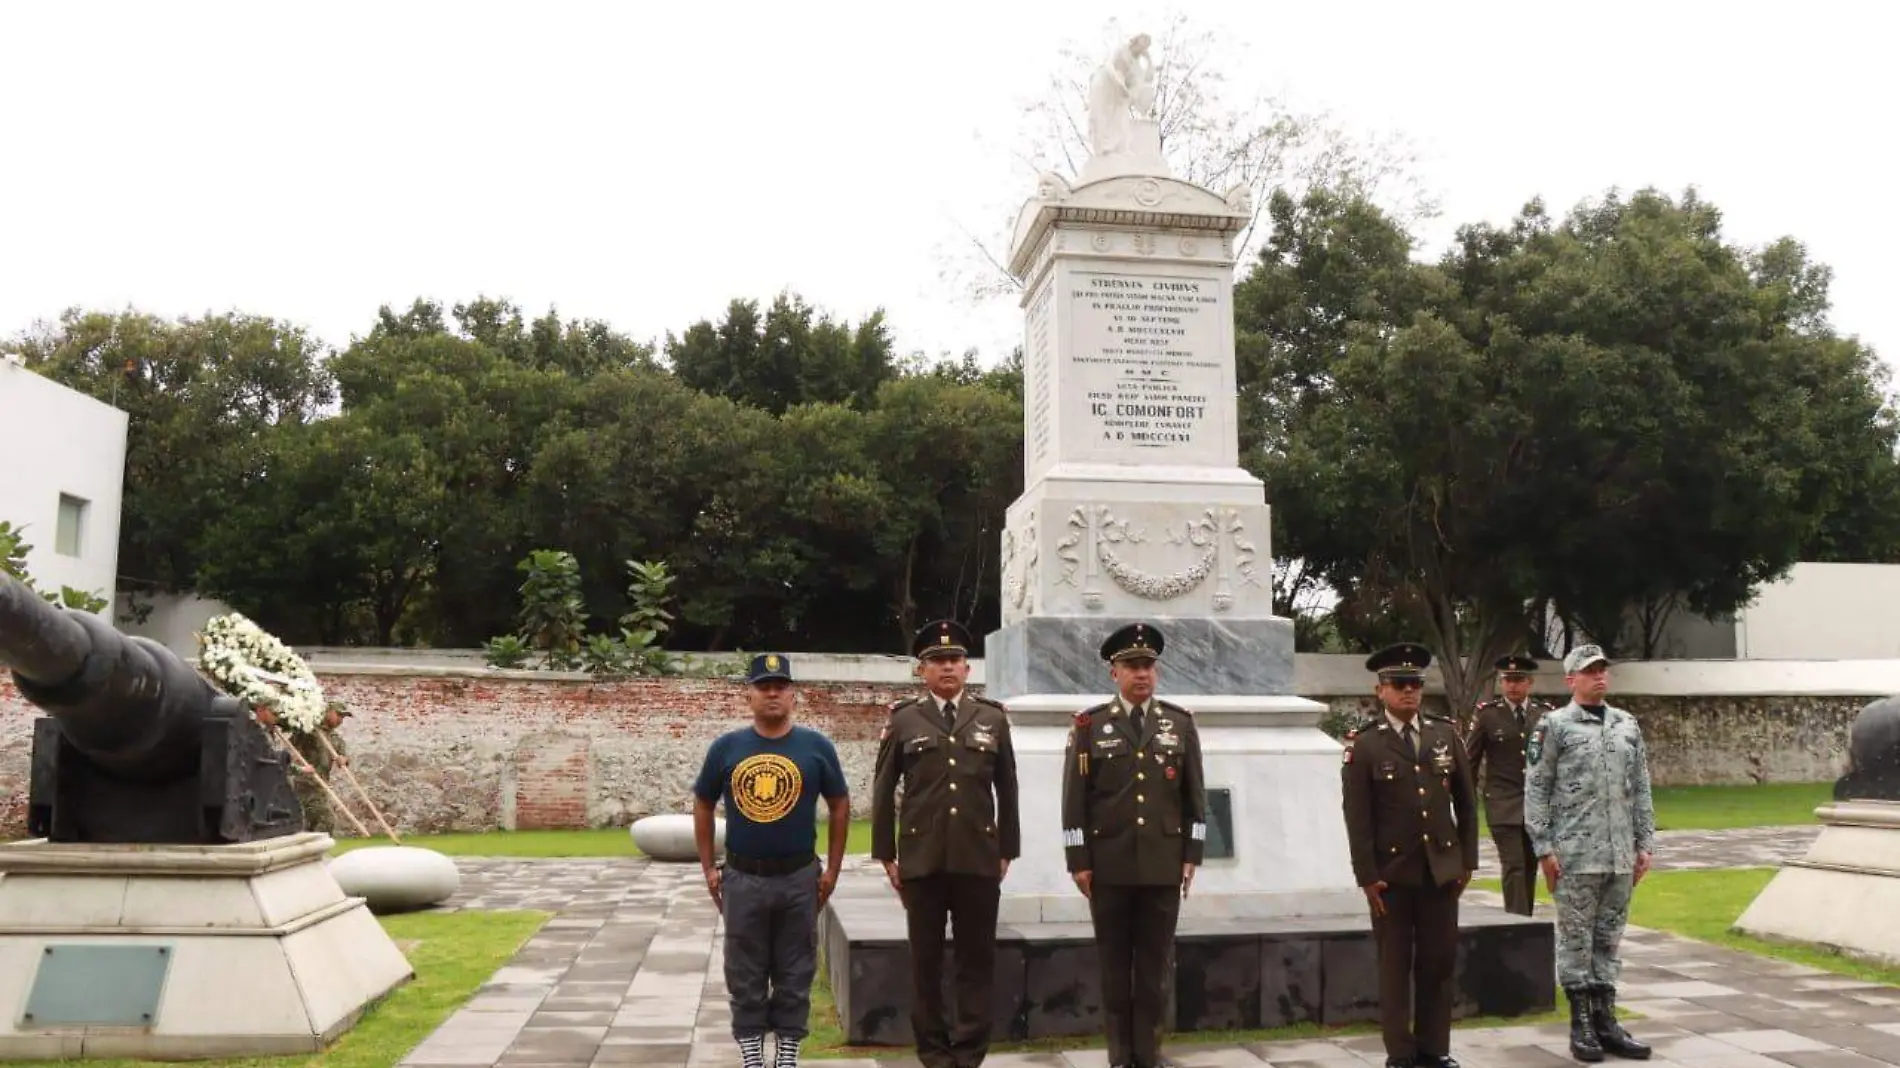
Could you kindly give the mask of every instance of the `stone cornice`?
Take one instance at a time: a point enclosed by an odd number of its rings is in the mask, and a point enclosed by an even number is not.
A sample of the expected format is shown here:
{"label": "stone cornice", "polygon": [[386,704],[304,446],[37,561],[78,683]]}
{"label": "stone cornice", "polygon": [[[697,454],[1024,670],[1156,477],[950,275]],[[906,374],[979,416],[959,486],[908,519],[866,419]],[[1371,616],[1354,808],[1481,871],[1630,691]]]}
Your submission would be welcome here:
{"label": "stone cornice", "polygon": [[1148,176],[1119,176],[1072,187],[1060,175],[1044,174],[1040,181],[1037,196],[1026,202],[1019,213],[1012,240],[1009,270],[1019,281],[1026,280],[1042,247],[1056,227],[1063,225],[1161,230],[1177,234],[1203,234],[1220,239],[1239,232],[1253,217],[1251,198],[1245,187],[1238,187],[1224,199],[1204,188],[1178,179]]}

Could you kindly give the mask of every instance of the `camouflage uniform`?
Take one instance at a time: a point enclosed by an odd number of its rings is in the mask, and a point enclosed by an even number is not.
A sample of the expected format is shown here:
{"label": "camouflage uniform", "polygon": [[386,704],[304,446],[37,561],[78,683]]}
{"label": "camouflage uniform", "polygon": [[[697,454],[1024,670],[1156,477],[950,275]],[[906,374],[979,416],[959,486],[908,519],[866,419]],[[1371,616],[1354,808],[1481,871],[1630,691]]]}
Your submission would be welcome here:
{"label": "camouflage uniform", "polygon": [[[1581,1027],[1584,1045],[1594,1047],[1597,1036],[1613,1051],[1628,1037],[1613,1021],[1614,993],[1620,973],[1619,946],[1627,921],[1637,854],[1653,851],[1655,824],[1645,744],[1638,721],[1626,711],[1607,704],[1591,710],[1572,702],[1543,716],[1526,742],[1525,826],[1538,859],[1555,853],[1560,869],[1553,896],[1558,911],[1557,977],[1573,1003],[1573,1036]],[[1580,1019],[1576,1006],[1588,1006],[1589,1019]]]}
{"label": "camouflage uniform", "polygon": [[[310,774],[294,762],[291,771],[295,793],[303,810],[305,830],[335,833],[336,818],[329,799]],[[290,743],[327,783],[332,781],[333,763],[329,753],[313,733],[286,731]],[[330,728],[321,728],[339,756],[347,754],[346,746],[339,734]]]}

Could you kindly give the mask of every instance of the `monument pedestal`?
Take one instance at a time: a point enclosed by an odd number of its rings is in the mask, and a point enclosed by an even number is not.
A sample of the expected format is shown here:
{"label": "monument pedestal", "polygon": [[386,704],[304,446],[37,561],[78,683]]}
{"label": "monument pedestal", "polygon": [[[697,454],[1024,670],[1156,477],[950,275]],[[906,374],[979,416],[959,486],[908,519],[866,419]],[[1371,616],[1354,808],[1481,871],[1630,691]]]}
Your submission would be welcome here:
{"label": "monument pedestal", "polygon": [[1824,828],[1803,857],[1785,864],[1734,924],[1738,932],[1766,940],[1807,944],[1888,966],[1900,964],[1900,801],[1850,800],[1823,805],[1815,811]]}
{"label": "monument pedestal", "polygon": [[[1089,160],[1079,185],[1049,174],[1019,216],[1009,268],[1024,285],[1025,490],[1006,515],[1002,549],[1002,627],[985,638],[985,694],[1009,707],[1021,805],[1022,849],[1001,889],[992,1036],[999,1040],[1100,1033],[1102,1022],[1098,961],[1087,904],[1065,871],[1060,792],[1073,713],[1109,700],[1112,681],[1099,644],[1120,625],[1145,620],[1164,635],[1157,695],[1189,710],[1201,742],[1208,803],[1206,856],[1181,913],[1172,972],[1172,1024],[1176,1031],[1376,1020],[1379,993],[1368,907],[1354,881],[1342,812],[1340,744],[1317,728],[1324,705],[1292,695],[1294,628],[1272,612],[1270,518],[1262,483],[1239,464],[1232,286],[1234,238],[1254,217],[1244,189],[1223,196],[1169,177],[1151,121],[1133,120],[1131,147]],[[884,882],[868,880],[835,893],[820,922],[829,976],[849,1042],[908,1044],[912,984],[903,905]],[[1553,925],[1468,905],[1462,909],[1457,1014],[1518,1015],[1555,1006]]]}
{"label": "monument pedestal", "polygon": [[323,863],[333,841],[327,834],[306,832],[249,843],[217,846],[68,844],[35,840],[0,846],[0,1007],[0,1059],[197,1059],[306,1053],[320,1050],[353,1026],[366,1008],[414,975],[407,960],[359,898],[346,897]]}

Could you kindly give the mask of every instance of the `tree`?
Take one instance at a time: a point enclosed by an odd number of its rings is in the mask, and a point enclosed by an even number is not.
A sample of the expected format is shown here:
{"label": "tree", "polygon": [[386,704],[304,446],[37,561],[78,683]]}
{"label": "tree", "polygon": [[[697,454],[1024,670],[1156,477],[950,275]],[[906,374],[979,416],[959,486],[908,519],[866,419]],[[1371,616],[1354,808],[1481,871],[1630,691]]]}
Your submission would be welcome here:
{"label": "tree", "polygon": [[323,362],[324,349],[302,329],[269,318],[240,314],[169,320],[139,313],[80,312],[65,312],[57,325],[39,325],[14,342],[29,368],[127,412],[128,423],[118,571],[125,584],[170,591],[193,590],[206,560],[203,542],[210,522],[237,502],[237,492],[256,463],[262,440],[276,428],[316,420],[334,399],[334,384]]}
{"label": "tree", "polygon": [[1440,264],[1413,263],[1403,229],[1363,200],[1321,193],[1273,199],[1274,231],[1259,263],[1235,295],[1250,394],[1265,422],[1255,462],[1286,531],[1281,551],[1304,559],[1359,604],[1389,602],[1434,646],[1454,707],[1467,707],[1497,656],[1530,640],[1532,605],[1544,599],[1599,638],[1613,641],[1629,608],[1673,597],[1700,615],[1731,611],[1787,568],[1892,455],[1892,415],[1868,350],[1832,335],[1815,309],[1824,274],[1795,270],[1809,297],[1789,300],[1788,270],[1764,270],[1761,259],[1721,241],[1718,211],[1691,192],[1677,202],[1650,190],[1581,206],[1559,226],[1533,201],[1508,227],[1466,226]]}
{"label": "tree", "polygon": [[[1236,239],[1236,264],[1250,264],[1259,245],[1258,215],[1274,189],[1326,188],[1373,199],[1401,220],[1416,220],[1437,214],[1437,201],[1411,172],[1417,156],[1401,137],[1352,137],[1325,112],[1296,112],[1275,97],[1230,83],[1229,71],[1247,71],[1252,62],[1232,40],[1209,29],[1193,29],[1186,13],[1176,13],[1165,27],[1151,34],[1157,81],[1156,113],[1165,157],[1175,177],[1223,194],[1240,185],[1250,190],[1256,214]],[[978,300],[1020,293],[1020,284],[1007,272],[1008,246],[1016,214],[1038,174],[1053,170],[1073,180],[1089,157],[1087,103],[1092,74],[1114,48],[1145,27],[1127,27],[1111,17],[1089,46],[1065,46],[1041,96],[1025,105],[1019,130],[1007,150],[1017,165],[1008,193],[984,207],[983,216],[1001,224],[959,225],[961,237],[945,252],[946,278]]]}
{"label": "tree", "polygon": [[778,414],[799,403],[839,403],[864,408],[884,382],[895,376],[892,341],[881,310],[854,326],[821,314],[800,296],[782,292],[762,316],[755,300],[733,300],[719,326],[703,319],[677,337],[669,334],[665,356],[682,382],[699,391]]}

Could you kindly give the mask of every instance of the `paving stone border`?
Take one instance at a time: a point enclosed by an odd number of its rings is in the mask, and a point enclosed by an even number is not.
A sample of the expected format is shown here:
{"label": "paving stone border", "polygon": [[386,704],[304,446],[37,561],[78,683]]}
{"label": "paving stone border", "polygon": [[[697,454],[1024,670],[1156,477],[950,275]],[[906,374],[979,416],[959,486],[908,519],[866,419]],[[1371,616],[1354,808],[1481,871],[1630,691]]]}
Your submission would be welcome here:
{"label": "paving stone border", "polygon": [[[557,914],[465,1004],[400,1062],[414,1068],[736,1067],[740,1058],[728,1030],[717,912],[704,892],[696,864],[668,864],[639,858],[549,859],[456,858],[464,883],[444,909],[545,909]],[[1654,1068],[1854,1068],[1900,1064],[1900,989],[1644,929],[1632,929],[1624,946],[1623,1003],[1645,1017],[1630,1024],[1632,1032],[1655,1047]],[[1804,852],[1819,828],[1802,827],[1660,834],[1657,871],[1774,865]],[[1170,1044],[1169,1054],[1184,1068],[1343,1068],[1384,1062],[1376,1034],[1314,1041],[1228,1045]],[[1570,1063],[1566,1024],[1456,1029],[1452,1053],[1468,1068],[1528,1068]],[[990,1056],[984,1068],[1107,1068],[1101,1049]],[[922,1068],[913,1056],[805,1061],[830,1068]],[[882,873],[864,857],[853,857],[841,879],[879,879]],[[1495,856],[1486,842],[1480,874],[1496,874]],[[1473,890],[1473,899],[1498,904],[1496,895]]]}

